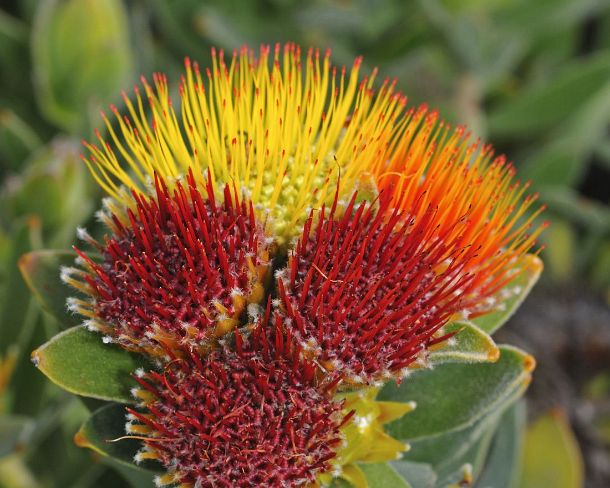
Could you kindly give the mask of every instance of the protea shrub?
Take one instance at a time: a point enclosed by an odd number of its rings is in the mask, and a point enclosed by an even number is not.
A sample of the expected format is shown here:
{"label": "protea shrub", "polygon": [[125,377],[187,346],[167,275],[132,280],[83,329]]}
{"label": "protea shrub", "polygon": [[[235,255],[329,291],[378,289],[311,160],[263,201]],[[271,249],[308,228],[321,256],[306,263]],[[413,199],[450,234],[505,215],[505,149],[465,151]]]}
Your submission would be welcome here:
{"label": "protea shrub", "polygon": [[[544,224],[537,224],[542,207],[515,178],[515,168],[460,127],[452,128],[425,106],[412,108],[389,80],[377,84],[375,72],[362,77],[360,58],[349,69],[331,66],[330,55],[288,44],[254,52],[244,47],[227,62],[222,51],[212,51],[212,66],[203,70],[187,58],[177,100],[172,100],[166,76],[158,74],[124,97],[123,109],[111,106],[112,118],[102,113],[105,129],[94,141],[85,142],[84,162],[107,195],[97,215],[106,233],[96,239],[80,228],[74,252],[41,251],[23,257],[22,270],[39,299],[65,323],[83,322],[62,332],[32,354],[35,363],[50,379],[72,392],[103,401],[75,436],[76,442],[138,469],[155,471],[155,484],[185,487],[393,486],[468,486],[483,471],[497,429],[529,382],[535,360],[517,348],[496,345],[490,336],[520,304],[543,268],[533,249]],[[67,296],[67,312],[55,305]]]}

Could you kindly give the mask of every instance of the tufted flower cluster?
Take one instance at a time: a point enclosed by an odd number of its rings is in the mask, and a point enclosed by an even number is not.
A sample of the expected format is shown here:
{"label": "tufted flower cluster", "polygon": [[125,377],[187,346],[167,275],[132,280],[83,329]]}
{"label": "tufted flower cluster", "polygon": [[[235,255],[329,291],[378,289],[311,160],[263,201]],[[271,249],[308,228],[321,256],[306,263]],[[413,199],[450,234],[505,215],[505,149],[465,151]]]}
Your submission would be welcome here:
{"label": "tufted flower cluster", "polygon": [[[488,147],[472,141],[463,127],[451,128],[425,107],[411,108],[388,80],[374,91],[375,73],[360,79],[360,58],[349,71],[332,67],[328,56],[311,49],[304,58],[296,44],[274,48],[262,47],[258,56],[244,47],[226,64],[222,53],[212,52],[212,67],[204,72],[188,60],[179,89],[180,105],[173,105],[165,76],[157,74],[151,87],[144,79],[133,100],[124,95],[125,116],[114,107],[115,121],[105,117],[109,139],[85,144],[90,154],[85,160],[98,184],[109,194],[99,215],[110,233],[100,243],[80,229],[89,250],[78,250],[78,266],[64,269],[63,278],[85,295],[70,300],[70,308],[86,317],[86,326],[103,334],[103,340],[151,357],[156,369],[135,372],[137,408],[128,409],[128,433],[144,442],[135,460],[157,459],[167,471],[157,483],[184,487],[319,486],[340,475],[358,487],[364,484],[355,462],[396,459],[405,446],[386,435],[381,425],[404,414],[414,406],[375,401],[371,392],[390,379],[402,380],[412,367],[425,365],[428,348],[451,341],[443,327],[453,320],[485,314],[502,306],[501,288],[519,272],[519,258],[533,246],[540,228],[529,230],[540,209],[532,209],[536,197],[522,197],[528,186],[513,181],[514,169]],[[363,427],[374,440],[361,448]],[[375,415],[364,418],[358,413],[366,408]]]}

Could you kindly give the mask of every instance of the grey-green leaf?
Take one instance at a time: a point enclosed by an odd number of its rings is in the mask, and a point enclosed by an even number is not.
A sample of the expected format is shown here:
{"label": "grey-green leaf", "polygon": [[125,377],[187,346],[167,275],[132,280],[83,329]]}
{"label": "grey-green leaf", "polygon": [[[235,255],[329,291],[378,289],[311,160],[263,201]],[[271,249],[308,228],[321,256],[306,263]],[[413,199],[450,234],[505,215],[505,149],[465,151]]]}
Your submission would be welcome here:
{"label": "grey-green leaf", "polygon": [[[128,84],[133,75],[133,62],[127,26],[127,14],[124,4],[118,0],[48,0],[41,3],[36,12],[31,40],[34,74],[35,91],[41,110],[48,120],[71,133],[83,133],[87,125],[87,109],[97,114],[101,103],[106,103]],[[75,32],[79,33],[77,43],[73,36]]]}
{"label": "grey-green leaf", "polygon": [[13,222],[13,234],[6,240],[5,255],[0,256],[0,268],[2,272],[2,286],[0,290],[0,355],[4,355],[11,346],[23,346],[28,340],[34,324],[30,314],[31,296],[20,274],[17,263],[20,256],[35,247],[40,239],[41,225],[40,219],[35,216],[25,216]]}
{"label": "grey-green leaf", "polygon": [[399,488],[411,488],[411,486],[389,463],[376,463],[372,464],[362,463],[358,465],[364,473],[369,485],[369,488],[384,488],[388,487]]}
{"label": "grey-green leaf", "polygon": [[32,353],[32,359],[37,367],[50,379],[59,386],[70,392],[85,396],[105,400],[127,403],[134,402],[129,390],[137,385],[130,375],[138,368],[150,368],[150,365],[143,356],[129,352],[111,344],[104,344],[100,335],[89,331],[83,327],[77,326],[62,332]]}
{"label": "grey-green leaf", "polygon": [[500,421],[499,426],[494,437],[489,455],[484,468],[476,484],[476,488],[518,488],[515,484],[518,477],[523,438],[523,432],[525,420],[525,407],[522,402],[518,402],[504,413]]}
{"label": "grey-green leaf", "polygon": [[543,268],[543,263],[536,255],[528,254],[523,256],[515,266],[515,270],[520,269],[520,272],[501,290],[497,299],[500,308],[493,312],[470,320],[485,332],[491,334],[500,328],[513,314],[527,296],[539,278]]}
{"label": "grey-green leaf", "polygon": [[505,402],[514,399],[515,393],[523,390],[530,380],[535,363],[533,357],[516,348],[508,346],[500,346],[500,359],[495,363],[463,364],[444,364],[431,369],[420,370],[403,380],[400,386],[393,382],[386,385],[379,394],[379,400],[402,401],[415,401],[417,405],[415,411],[387,425],[386,429],[393,437],[407,441],[460,429],[470,425],[483,416],[503,406]]}
{"label": "grey-green leaf", "polygon": [[125,406],[120,404],[110,404],[95,411],[83,424],[74,437],[75,442],[78,446],[91,449],[103,455],[112,457],[116,461],[135,469],[162,471],[161,465],[147,460],[140,465],[134,465],[134,456],[142,446],[141,442],[137,439],[125,438],[126,434],[125,430],[126,416]]}
{"label": "grey-green leaf", "polygon": [[572,114],[594,94],[604,86],[610,75],[610,51],[602,51],[585,59],[579,59],[567,65],[554,77],[550,83],[540,85],[524,92],[516,99],[509,100],[502,106],[492,113],[489,119],[490,132],[496,137],[503,136],[529,136],[554,127],[558,121],[569,119]]}
{"label": "grey-green leaf", "polygon": [[497,346],[493,340],[488,334],[472,323],[466,322],[453,322],[443,327],[443,333],[456,333],[447,344],[441,344],[438,348],[431,351],[428,357],[429,362],[433,365],[437,365],[445,363],[463,363],[494,362],[498,360],[500,352]]}
{"label": "grey-green leaf", "polygon": [[404,459],[399,461],[393,461],[389,464],[414,488],[434,488],[437,480],[437,475],[430,464],[405,460]]}

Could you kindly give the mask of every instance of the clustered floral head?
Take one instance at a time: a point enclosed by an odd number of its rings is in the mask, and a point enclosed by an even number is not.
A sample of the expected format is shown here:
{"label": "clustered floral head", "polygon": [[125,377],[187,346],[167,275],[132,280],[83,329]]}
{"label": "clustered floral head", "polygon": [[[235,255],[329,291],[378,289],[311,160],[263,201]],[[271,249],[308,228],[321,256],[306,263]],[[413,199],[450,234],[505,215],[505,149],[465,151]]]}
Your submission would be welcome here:
{"label": "clustered floral head", "polygon": [[[168,470],[156,482],[184,487],[317,486],[339,475],[359,486],[366,484],[354,461],[394,460],[406,446],[384,434],[381,424],[399,417],[414,406],[373,401],[377,389],[390,379],[402,380],[412,367],[425,365],[429,348],[451,341],[443,327],[451,321],[485,314],[502,306],[501,288],[525,267],[521,258],[534,244],[541,227],[530,229],[541,208],[534,208],[535,196],[523,197],[528,187],[514,181],[514,168],[489,147],[473,141],[463,127],[452,128],[426,107],[408,108],[406,98],[387,80],[374,89],[376,72],[361,79],[359,57],[350,70],[331,66],[329,54],[310,49],[304,57],[296,44],[252,51],[243,47],[227,65],[222,52],[212,51],[212,67],[202,74],[197,63],[186,60],[179,105],[172,103],[166,78],[156,73],[152,87],[144,78],[133,100],[124,94],[125,114],[112,107],[116,119],[105,118],[108,140],[98,133],[98,143],[85,143],[90,155],[84,158],[94,178],[108,194],[99,216],[110,232],[100,243],[83,230],[78,231],[91,250],[78,250],[77,266],[63,269],[62,278],[85,294],[69,301],[69,308],[87,317],[86,326],[103,334],[103,340],[152,357],[157,369],[135,372],[137,408],[129,409],[127,431],[144,442],[135,460],[156,459]],[[378,454],[358,445],[361,435],[372,437]],[[363,408],[375,415],[364,424],[358,414]]]}

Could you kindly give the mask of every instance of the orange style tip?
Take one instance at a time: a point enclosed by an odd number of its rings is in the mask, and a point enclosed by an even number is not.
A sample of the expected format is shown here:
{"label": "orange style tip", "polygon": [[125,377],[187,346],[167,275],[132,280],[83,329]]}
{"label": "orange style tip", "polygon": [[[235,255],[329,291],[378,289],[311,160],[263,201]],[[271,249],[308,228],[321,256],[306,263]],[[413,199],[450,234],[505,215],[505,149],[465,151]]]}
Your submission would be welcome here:
{"label": "orange style tip", "polygon": [[213,45],[211,48],[211,53],[212,57],[216,57],[216,49]]}
{"label": "orange style tip", "polygon": [[325,58],[330,58],[331,54],[331,50],[330,48],[326,48],[325,53]]}
{"label": "orange style tip", "polygon": [[529,373],[533,372],[536,367],[536,363],[537,364],[535,359],[532,355],[526,354],[524,358],[524,366],[525,370]]}
{"label": "orange style tip", "polygon": [[187,69],[190,69],[191,65],[191,61],[189,56],[186,56],[184,59],[184,64]]}
{"label": "orange style tip", "polygon": [[85,448],[89,446],[89,443],[85,436],[83,435],[82,430],[80,430],[74,435],[73,440],[74,444],[78,447]]}

